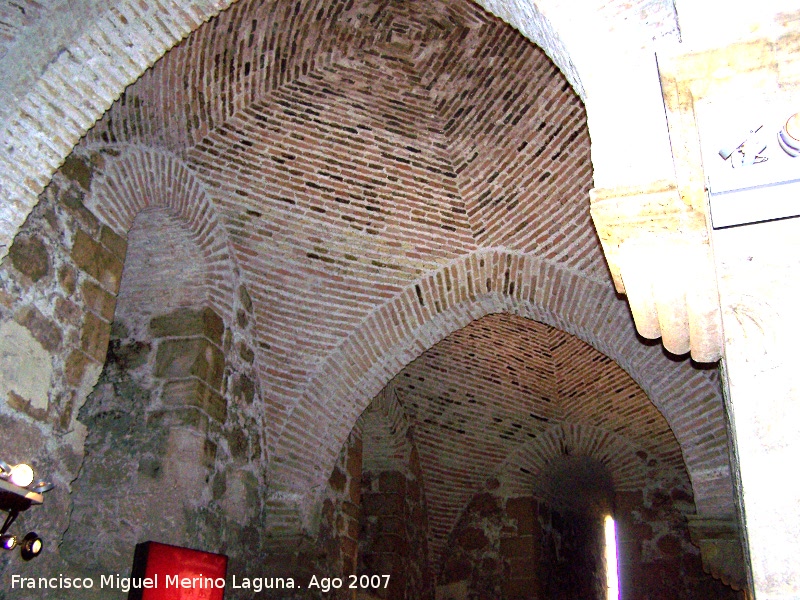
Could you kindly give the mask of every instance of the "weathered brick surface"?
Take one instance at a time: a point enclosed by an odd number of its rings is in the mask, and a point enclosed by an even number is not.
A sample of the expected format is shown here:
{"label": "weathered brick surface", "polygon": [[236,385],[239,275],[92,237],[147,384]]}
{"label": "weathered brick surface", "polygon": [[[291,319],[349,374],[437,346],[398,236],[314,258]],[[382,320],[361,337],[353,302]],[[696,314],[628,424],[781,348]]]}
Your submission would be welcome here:
{"label": "weathered brick surface", "polygon": [[423,478],[413,432],[393,394],[384,392],[377,396],[358,421],[363,441],[364,458],[362,480],[358,571],[360,575],[391,575],[388,588],[372,590],[377,597],[403,600],[432,599],[434,594],[434,575],[427,543],[428,516]]}
{"label": "weathered brick surface", "polygon": [[[372,569],[402,567],[407,597],[431,594],[425,569],[441,564],[441,552],[470,498],[479,516],[490,517],[498,508],[488,495],[473,497],[490,480],[498,494],[533,492],[532,473],[541,473],[566,444],[574,451],[606,462],[619,491],[637,490],[659,470],[688,471],[697,508],[707,514],[733,513],[725,430],[716,376],[668,358],[634,338],[626,306],[612,294],[589,218],[587,193],[592,181],[585,110],[544,52],[471,2],[241,2],[184,41],[126,92],[66,162],[2,270],[1,317],[22,320],[53,354],[53,392],[46,412],[16,401],[18,412],[66,432],[89,387],[83,376],[105,360],[107,372],[81,419],[91,425],[86,460],[113,475],[157,478],[161,453],[186,451],[196,433],[205,446],[199,463],[186,466],[202,489],[188,497],[210,516],[176,524],[186,539],[264,549],[270,536],[294,536],[314,523],[326,481],[331,487],[329,524],[337,539],[329,557],[344,572],[355,572],[362,507],[370,508]],[[365,451],[340,452],[363,410],[389,384],[382,398],[389,429],[364,430]],[[94,521],[90,481],[77,481],[75,523],[65,547],[73,560],[81,559],[80,525]],[[517,544],[535,535],[537,522],[521,518],[516,507]],[[519,575],[491,593],[515,595],[531,582]],[[150,45],[137,55],[126,82],[153,58]],[[53,141],[51,163],[80,126],[65,118],[72,133]],[[182,26],[167,18],[153,30],[171,40]],[[486,545],[473,527],[461,540],[474,553]],[[514,575],[528,570],[530,557],[506,557]],[[104,508],[97,528],[111,528],[119,515]],[[674,534],[653,543],[659,552],[675,550]],[[72,482],[83,455],[70,462],[61,479]],[[112,447],[129,425],[135,444]],[[501,560],[486,558],[480,568],[500,574]],[[188,429],[187,438],[155,439],[165,432]],[[404,421],[413,444],[391,429]],[[146,9],[140,2],[117,25]],[[111,320],[116,336],[106,362]],[[139,447],[150,457],[133,467]],[[361,490],[362,460],[370,485]],[[181,17],[196,26],[202,12]]]}
{"label": "weathered brick surface", "polygon": [[[546,56],[511,29],[468,3],[392,4],[380,12],[365,4],[332,3],[303,7],[297,18],[283,19],[294,10],[289,2],[260,5],[243,2],[179,47],[124,95],[86,142],[113,145],[121,155],[107,159],[102,177],[93,179],[92,207],[121,232],[143,208],[161,205],[185,217],[206,261],[225,257],[243,270],[253,311],[239,314],[240,327],[252,327],[259,348],[253,358],[270,405],[270,447],[281,463],[278,485],[303,492],[321,484],[335,459],[339,443],[374,394],[422,349],[487,311],[520,310],[516,300],[531,301],[530,315],[581,335],[627,368],[666,416],[690,454],[690,473],[701,487],[695,497],[705,511],[731,512],[731,493],[724,476],[715,482],[694,473],[727,470],[725,449],[713,440],[723,433],[718,389],[705,376],[671,364],[621,331],[630,329],[626,311],[607,291],[605,266],[589,220],[586,198],[591,179],[586,119],[581,103]],[[701,445],[687,443],[696,430],[694,417],[713,413],[712,435]],[[233,288],[210,277],[204,290],[221,311]],[[315,468],[321,457],[306,437],[324,440],[323,469]],[[356,398],[339,412],[329,398]],[[500,293],[489,309],[477,298]],[[226,263],[219,259],[206,273],[221,273]],[[186,74],[181,89],[173,87],[177,73]],[[686,397],[698,410],[686,410]],[[486,249],[504,247],[504,255]]]}

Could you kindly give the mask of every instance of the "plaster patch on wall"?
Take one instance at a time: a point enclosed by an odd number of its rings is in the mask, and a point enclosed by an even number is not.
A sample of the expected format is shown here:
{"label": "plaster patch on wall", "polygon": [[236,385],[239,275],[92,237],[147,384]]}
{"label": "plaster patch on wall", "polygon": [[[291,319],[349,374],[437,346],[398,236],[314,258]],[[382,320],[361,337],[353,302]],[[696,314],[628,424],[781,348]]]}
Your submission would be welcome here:
{"label": "plaster patch on wall", "polygon": [[86,366],[80,385],[76,391],[76,396],[79,400],[79,404],[73,412],[65,435],[62,440],[71,446],[72,450],[80,455],[84,453],[84,444],[88,432],[86,427],[78,418],[79,411],[94,388],[98,381],[103,367],[99,364],[90,362]]}
{"label": "plaster patch on wall", "polygon": [[8,321],[0,325],[0,394],[7,396],[12,391],[30,403],[31,408],[40,411],[46,411],[48,407],[48,391],[52,374],[51,356],[26,328],[12,321]]}

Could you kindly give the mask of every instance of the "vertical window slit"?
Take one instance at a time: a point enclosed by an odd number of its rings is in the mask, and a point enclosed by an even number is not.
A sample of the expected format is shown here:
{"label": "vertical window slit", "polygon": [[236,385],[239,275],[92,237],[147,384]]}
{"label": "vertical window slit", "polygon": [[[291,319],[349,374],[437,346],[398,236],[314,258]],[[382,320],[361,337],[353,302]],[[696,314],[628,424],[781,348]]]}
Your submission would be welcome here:
{"label": "vertical window slit", "polygon": [[607,600],[619,600],[619,583],[617,553],[616,526],[613,518],[609,515],[605,517],[605,548],[606,568],[607,590]]}

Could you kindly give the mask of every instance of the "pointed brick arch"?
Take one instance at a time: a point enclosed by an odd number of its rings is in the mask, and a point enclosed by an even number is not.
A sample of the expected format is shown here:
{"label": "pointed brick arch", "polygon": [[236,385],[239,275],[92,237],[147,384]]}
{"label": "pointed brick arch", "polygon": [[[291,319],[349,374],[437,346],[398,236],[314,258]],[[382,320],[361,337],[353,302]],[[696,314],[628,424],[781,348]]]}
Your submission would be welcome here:
{"label": "pointed brick arch", "polygon": [[536,444],[526,444],[506,460],[497,478],[509,496],[523,496],[530,495],[532,490],[538,497],[546,498],[547,490],[542,488],[540,484],[543,475],[553,461],[563,456],[565,447],[569,449],[569,455],[589,457],[596,460],[606,467],[611,474],[615,492],[638,491],[643,489],[648,476],[647,472],[649,456],[637,456],[637,449],[624,439],[608,431],[585,424],[570,423],[551,426],[545,435],[539,437]]}
{"label": "pointed brick arch", "polygon": [[147,207],[165,206],[189,230],[204,260],[205,279],[211,305],[226,320],[232,317],[236,273],[227,233],[218,223],[215,211],[203,185],[179,158],[166,151],[137,146],[119,145],[112,148],[118,154],[113,158],[106,158],[106,167],[93,183],[86,203],[87,207],[119,234],[126,236],[138,214]]}
{"label": "pointed brick arch", "polygon": [[[288,408],[275,423],[280,436],[272,441],[270,454],[280,458],[272,467],[276,490],[292,490],[294,499],[304,498],[296,508],[307,512],[316,500],[307,493],[325,479],[335,460],[337,451],[366,404],[407,364],[454,331],[489,313],[507,312],[540,321],[573,334],[616,361],[638,383],[669,423],[680,445],[693,487],[698,513],[709,515],[730,515],[734,511],[720,387],[713,372],[695,370],[689,363],[670,360],[659,347],[645,345],[635,337],[625,302],[615,297],[606,285],[585,279],[562,267],[525,255],[496,249],[471,253],[418,280],[370,315],[353,334],[330,355],[311,379],[297,405]],[[705,435],[698,436],[698,428],[705,428]],[[301,440],[318,440],[313,446]]]}

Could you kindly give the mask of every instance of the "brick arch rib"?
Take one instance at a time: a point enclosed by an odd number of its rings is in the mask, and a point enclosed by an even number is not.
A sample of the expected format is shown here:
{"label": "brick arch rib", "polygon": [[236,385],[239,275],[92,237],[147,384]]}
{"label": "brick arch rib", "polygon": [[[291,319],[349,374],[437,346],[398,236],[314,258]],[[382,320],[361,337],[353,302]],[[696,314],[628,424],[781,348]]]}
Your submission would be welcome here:
{"label": "brick arch rib", "polygon": [[548,490],[541,488],[539,484],[552,461],[563,456],[563,447],[568,446],[571,455],[588,457],[597,460],[608,469],[612,477],[615,492],[638,491],[644,488],[647,475],[649,456],[644,459],[637,456],[635,447],[629,442],[609,431],[585,424],[570,423],[551,426],[548,431],[537,440],[538,444],[526,444],[506,459],[499,471],[498,482],[507,488],[509,496],[529,496],[532,490],[540,495],[546,494]]}
{"label": "brick arch rib", "polygon": [[[734,511],[720,389],[715,377],[684,362],[672,362],[658,347],[646,346],[636,339],[625,304],[604,284],[586,279],[560,266],[529,256],[498,249],[475,251],[414,282],[366,318],[358,330],[333,352],[317,371],[297,404],[284,414],[275,431],[282,431],[270,454],[281,459],[272,466],[276,494],[302,499],[295,509],[307,515],[317,501],[314,494],[333,465],[339,448],[365,406],[404,366],[451,333],[486,314],[506,312],[533,319],[575,335],[614,360],[638,383],[666,419],[679,443],[694,490],[698,513],[706,515],[731,515]],[[697,436],[698,422],[708,429],[708,435]],[[311,438],[320,442],[312,447],[297,441]]]}
{"label": "brick arch rib", "polygon": [[205,281],[211,306],[228,322],[232,317],[235,282],[235,265],[226,231],[217,223],[216,212],[203,185],[180,159],[168,152],[136,146],[121,145],[113,148],[120,153],[114,159],[107,159],[106,167],[93,183],[85,205],[120,235],[127,236],[137,214],[148,207],[165,206],[189,230],[204,260]]}
{"label": "brick arch rib", "polygon": [[[86,23],[79,35],[64,46],[30,87],[19,95],[15,104],[0,114],[0,174],[0,258],[4,257],[14,237],[55,171],[79,141],[129,84],[135,81],[176,43],[236,0],[188,0],[166,4],[125,1],[109,3],[92,15],[94,19]],[[25,71],[26,65],[13,65]]]}

